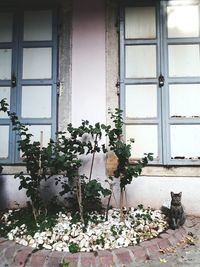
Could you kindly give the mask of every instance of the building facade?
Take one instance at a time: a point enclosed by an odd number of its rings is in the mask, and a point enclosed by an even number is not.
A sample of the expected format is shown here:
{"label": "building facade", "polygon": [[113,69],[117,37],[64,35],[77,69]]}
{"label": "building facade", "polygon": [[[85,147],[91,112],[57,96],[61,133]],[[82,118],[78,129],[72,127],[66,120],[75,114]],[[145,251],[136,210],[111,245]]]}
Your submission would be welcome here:
{"label": "building facade", "polygon": [[[131,138],[135,139],[132,149],[132,159],[138,159],[145,153],[152,152],[155,159],[132,184],[127,187],[127,202],[131,207],[141,203],[147,206],[157,208],[170,199],[170,191],[183,192],[183,203],[188,214],[200,215],[199,203],[200,199],[200,104],[200,0],[147,1],[143,0],[122,1],[106,0],[70,0],[66,1],[42,1],[27,5],[24,1],[1,1],[0,20],[0,99],[7,97],[12,112],[18,113],[20,121],[28,124],[35,139],[39,139],[40,131],[44,131],[44,146],[57,130],[64,130],[68,122],[78,126],[83,118],[93,122],[111,123],[107,110],[119,107],[124,110],[124,135],[127,141]],[[0,183],[1,199],[2,207],[15,205],[15,201],[22,204],[25,200],[25,193],[17,194],[18,182],[11,177],[21,169],[20,155],[17,149],[17,135],[12,130],[9,120],[4,113],[0,113],[0,162],[3,166]],[[106,159],[102,154],[96,158],[94,177],[106,178]],[[116,196],[120,189],[116,180]],[[86,174],[88,168],[86,160],[85,168]]]}

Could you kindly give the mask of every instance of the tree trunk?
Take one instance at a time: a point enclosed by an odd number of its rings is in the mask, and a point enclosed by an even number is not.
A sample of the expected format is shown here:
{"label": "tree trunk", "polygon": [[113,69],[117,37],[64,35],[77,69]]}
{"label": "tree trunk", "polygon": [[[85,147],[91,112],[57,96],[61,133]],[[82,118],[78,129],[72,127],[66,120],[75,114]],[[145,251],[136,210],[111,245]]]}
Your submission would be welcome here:
{"label": "tree trunk", "polygon": [[80,213],[81,222],[84,224],[85,224],[84,219],[83,212],[82,197],[81,181],[82,180],[78,177],[76,177],[76,181],[77,193],[77,198],[79,207]]}
{"label": "tree trunk", "polygon": [[121,188],[120,195],[120,222],[123,222],[124,220],[124,215],[123,211],[124,203],[124,189]]}

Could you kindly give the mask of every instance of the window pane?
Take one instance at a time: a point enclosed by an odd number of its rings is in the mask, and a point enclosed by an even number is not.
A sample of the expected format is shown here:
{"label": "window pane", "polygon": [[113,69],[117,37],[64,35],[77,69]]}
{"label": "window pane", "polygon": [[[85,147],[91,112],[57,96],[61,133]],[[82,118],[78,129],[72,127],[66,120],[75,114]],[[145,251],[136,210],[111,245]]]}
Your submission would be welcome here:
{"label": "window pane", "polygon": [[[7,103],[10,105],[10,88],[8,87],[0,87],[0,101],[5,98],[6,98]],[[0,119],[2,118],[6,118],[8,117],[6,112],[0,111]]]}
{"label": "window pane", "polygon": [[[27,118],[50,118],[51,116],[51,86],[23,86],[22,89],[22,117]],[[33,105],[38,107],[33,109]]]}
{"label": "window pane", "polygon": [[0,42],[11,42],[12,40],[12,30],[13,18],[12,13],[6,13],[0,12]]}
{"label": "window pane", "polygon": [[172,77],[176,77],[195,76],[200,76],[200,58],[199,45],[169,45],[168,49],[169,57],[169,75]]}
{"label": "window pane", "polygon": [[186,158],[196,158],[200,157],[200,125],[172,125],[171,128],[171,157],[174,158],[178,158],[182,159],[183,157]]}
{"label": "window pane", "polygon": [[44,79],[51,78],[52,61],[51,48],[24,48],[23,51],[23,79]]}
{"label": "window pane", "polygon": [[139,45],[135,46],[126,46],[126,77],[129,78],[147,78],[156,77],[156,46],[154,45]]}
{"label": "window pane", "polygon": [[130,7],[125,9],[125,34],[126,38],[142,39],[143,38],[155,38],[156,36],[156,26],[155,11],[155,7]]}
{"label": "window pane", "polygon": [[8,158],[9,150],[9,126],[0,126],[0,158]]}
{"label": "window pane", "polygon": [[11,58],[12,50],[10,49],[0,49],[0,80],[10,80],[11,78]]}
{"label": "window pane", "polygon": [[52,40],[52,12],[48,10],[44,10],[40,11],[25,11],[24,16],[24,40],[27,41],[37,41],[48,40]]}
{"label": "window pane", "polygon": [[33,137],[30,139],[33,141],[40,141],[41,133],[42,130],[43,134],[43,144],[44,148],[48,144],[51,137],[51,126],[49,125],[32,125],[28,127],[31,134],[33,134]]}
{"label": "window pane", "polygon": [[176,85],[170,85],[170,116],[173,117],[181,116],[184,117],[193,117],[200,116],[200,84],[178,84]]}
{"label": "window pane", "polygon": [[195,5],[189,6],[191,5],[186,5],[188,6],[168,6],[167,8],[168,22],[167,20],[168,28],[168,36],[169,38],[188,37],[198,37],[199,35],[199,6]]}
{"label": "window pane", "polygon": [[[157,86],[155,85],[127,85],[126,88],[126,117],[144,118],[147,117],[157,117]],[[149,100],[151,100],[151,103],[149,103]]]}
{"label": "window pane", "polygon": [[159,157],[158,156],[158,130],[156,125],[129,125],[131,126],[126,126],[126,140],[134,139],[135,141],[132,145],[132,153],[131,153],[133,158],[140,158],[144,156],[144,153],[153,153],[155,158]]}

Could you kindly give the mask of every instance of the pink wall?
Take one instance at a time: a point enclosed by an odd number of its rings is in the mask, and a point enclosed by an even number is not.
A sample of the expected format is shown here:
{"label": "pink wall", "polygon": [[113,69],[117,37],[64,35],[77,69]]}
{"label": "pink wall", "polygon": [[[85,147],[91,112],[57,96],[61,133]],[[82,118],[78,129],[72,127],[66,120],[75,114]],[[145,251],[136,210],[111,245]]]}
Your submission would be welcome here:
{"label": "pink wall", "polygon": [[72,36],[72,122],[76,124],[80,124],[81,119],[88,119],[91,123],[100,121],[105,123],[106,113],[106,94],[105,61],[105,8],[103,0],[75,0],[73,3]]}

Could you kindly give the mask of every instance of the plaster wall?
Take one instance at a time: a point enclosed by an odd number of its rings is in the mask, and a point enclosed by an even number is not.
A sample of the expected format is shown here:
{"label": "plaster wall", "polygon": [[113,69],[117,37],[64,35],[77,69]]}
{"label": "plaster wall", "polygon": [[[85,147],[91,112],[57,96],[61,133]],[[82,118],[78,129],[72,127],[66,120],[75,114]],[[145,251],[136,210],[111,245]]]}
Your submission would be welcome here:
{"label": "plaster wall", "polygon": [[[177,193],[182,192],[182,202],[185,209],[186,214],[195,215],[200,216],[200,210],[199,206],[200,200],[200,177],[176,177],[142,176],[135,179],[132,184],[127,186],[127,192],[126,196],[128,206],[136,207],[137,205],[142,204],[146,207],[151,207],[159,209],[163,205],[170,205],[170,192],[172,191]],[[115,190],[116,198],[119,194],[119,187],[116,186]]]}
{"label": "plaster wall", "polygon": [[82,119],[88,119],[91,123],[98,122],[105,122],[106,116],[106,97],[105,54],[105,10],[104,1],[100,0],[84,0],[86,1],[78,0],[74,0],[73,3],[72,30],[72,124],[80,124]]}
{"label": "plaster wall", "polygon": [[[105,23],[105,2],[101,0],[92,1],[94,0],[77,0],[73,1],[72,24],[72,95],[71,99],[72,111],[71,110],[72,118],[72,124],[79,126],[82,120],[88,120],[92,124],[97,122],[106,123],[106,45],[105,40],[106,36]],[[93,177],[96,178],[100,178],[105,176],[105,166],[104,155],[98,153],[95,157]],[[90,171],[91,163],[91,157],[89,156],[84,158],[84,166],[81,171],[81,172],[88,176]],[[102,140],[103,143],[106,140]]]}

